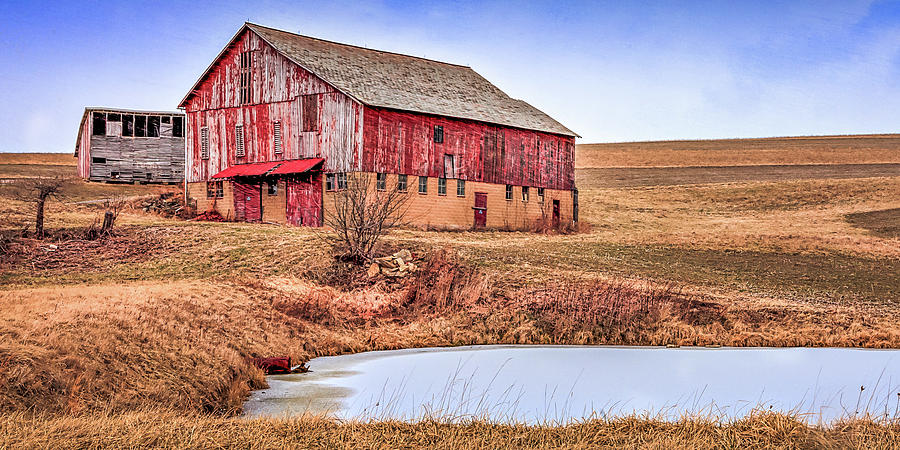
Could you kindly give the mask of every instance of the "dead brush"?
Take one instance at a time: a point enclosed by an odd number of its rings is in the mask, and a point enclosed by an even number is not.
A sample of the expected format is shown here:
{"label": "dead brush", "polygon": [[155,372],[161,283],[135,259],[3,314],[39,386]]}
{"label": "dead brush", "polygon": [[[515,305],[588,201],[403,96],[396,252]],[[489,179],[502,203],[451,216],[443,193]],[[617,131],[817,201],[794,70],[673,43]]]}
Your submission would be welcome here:
{"label": "dead brush", "polygon": [[469,309],[480,300],[489,298],[491,293],[489,278],[474,266],[462,263],[450,250],[444,249],[435,252],[427,259],[416,273],[407,282],[408,289],[405,298],[401,304],[397,305],[397,309],[409,311],[413,310],[425,313],[437,313]]}
{"label": "dead brush", "polygon": [[608,339],[614,339],[630,332],[636,332],[650,324],[658,323],[662,317],[671,313],[684,310],[689,300],[680,287],[673,283],[657,285],[647,282],[628,280],[577,280],[571,279],[542,288],[526,291],[524,308],[529,311],[548,332],[558,340],[585,330],[590,330]]}

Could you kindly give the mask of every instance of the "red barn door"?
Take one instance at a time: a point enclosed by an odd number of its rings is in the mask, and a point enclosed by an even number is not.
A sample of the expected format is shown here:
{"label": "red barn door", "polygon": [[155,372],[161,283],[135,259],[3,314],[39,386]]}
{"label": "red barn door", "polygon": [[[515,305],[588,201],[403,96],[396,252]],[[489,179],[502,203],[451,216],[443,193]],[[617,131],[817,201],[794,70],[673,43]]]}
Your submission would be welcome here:
{"label": "red barn door", "polygon": [[322,184],[319,174],[312,174],[295,179],[290,179],[286,181],[286,219],[289,224],[300,226],[321,227],[322,193]]}
{"label": "red barn door", "polygon": [[235,220],[240,221],[253,222],[257,222],[261,220],[261,185],[257,184],[249,184],[232,181],[235,210]]}
{"label": "red barn door", "polygon": [[487,193],[476,192],[475,194],[474,219],[474,226],[477,230],[477,228],[484,228],[486,225],[487,201]]}

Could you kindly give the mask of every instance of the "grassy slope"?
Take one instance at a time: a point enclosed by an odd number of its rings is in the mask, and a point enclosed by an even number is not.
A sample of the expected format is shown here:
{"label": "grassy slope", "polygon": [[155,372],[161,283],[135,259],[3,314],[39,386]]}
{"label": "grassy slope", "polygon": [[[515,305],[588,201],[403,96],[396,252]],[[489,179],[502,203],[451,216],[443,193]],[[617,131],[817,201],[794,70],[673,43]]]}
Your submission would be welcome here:
{"label": "grassy slope", "polygon": [[[446,233],[399,231],[389,237],[389,244],[423,251],[452,246],[465,262],[479,266],[504,297],[532,298],[527,289],[556,283],[571,276],[600,279],[618,276],[678,281],[708,305],[654,319],[636,333],[601,323],[575,324],[540,315],[532,306],[478,304],[444,311],[409,311],[393,317],[351,321],[375,302],[397,302],[405,294],[387,289],[344,291],[319,286],[322,274],[334,270],[324,257],[326,250],[314,231],[261,225],[185,223],[138,214],[123,214],[121,223],[130,225],[114,243],[93,247],[60,243],[56,254],[34,248],[19,261],[0,269],[0,352],[5,376],[17,375],[16,390],[2,392],[5,405],[45,403],[49,411],[90,411],[102,404],[126,410],[148,405],[172,407],[178,410],[225,410],[236,405],[248,387],[256,386],[259,374],[242,365],[242,357],[289,353],[296,358],[380,348],[489,342],[654,343],[757,345],[856,345],[900,347],[898,238],[852,224],[847,215],[900,207],[900,179],[805,180],[608,189],[579,170],[583,219],[592,231],[564,237],[516,233]],[[87,226],[99,212],[91,207],[56,203],[50,205],[49,227]],[[77,184],[77,199],[101,196],[124,187],[95,184]],[[11,202],[13,225],[28,221],[22,204]],[[124,186],[141,194],[156,188]],[[483,311],[512,311],[503,315]]]}

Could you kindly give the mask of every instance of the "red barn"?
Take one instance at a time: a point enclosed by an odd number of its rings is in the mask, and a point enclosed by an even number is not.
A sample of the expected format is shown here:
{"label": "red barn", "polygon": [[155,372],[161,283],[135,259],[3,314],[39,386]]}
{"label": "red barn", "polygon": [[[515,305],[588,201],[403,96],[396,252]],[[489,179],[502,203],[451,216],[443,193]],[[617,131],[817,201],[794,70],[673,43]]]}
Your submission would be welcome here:
{"label": "red barn", "polygon": [[320,226],[328,213],[330,194],[345,187],[346,173],[363,172],[374,174],[378,188],[398,188],[410,195],[408,221],[439,228],[526,228],[539,221],[567,224],[577,220],[577,193],[574,182],[574,146],[576,134],[526,102],[509,97],[469,67],[327,41],[246,23],[223,49],[178,106],[186,111],[187,124],[185,184],[187,197],[201,210],[215,209],[230,219]]}

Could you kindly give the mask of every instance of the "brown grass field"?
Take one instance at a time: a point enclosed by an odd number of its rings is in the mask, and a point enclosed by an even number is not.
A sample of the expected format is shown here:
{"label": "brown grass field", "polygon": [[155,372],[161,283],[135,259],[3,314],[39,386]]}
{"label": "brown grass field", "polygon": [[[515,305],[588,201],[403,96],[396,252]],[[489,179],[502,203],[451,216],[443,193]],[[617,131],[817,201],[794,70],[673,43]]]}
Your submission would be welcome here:
{"label": "brown grass field", "polygon": [[589,144],[578,144],[576,152],[576,168],[625,167],[681,167],[706,166],[792,165],[837,164],[900,164],[900,134],[874,135],[783,137],[756,139],[737,139],[665,141]]}
{"label": "brown grass field", "polygon": [[[32,219],[30,205],[15,198],[17,182],[0,183],[0,228],[5,232],[0,250],[0,447],[55,447],[64,442],[82,446],[228,447],[257,441],[260,448],[292,446],[613,447],[896,447],[896,425],[859,421],[814,428],[785,415],[766,415],[720,425],[695,417],[671,424],[640,417],[559,427],[499,426],[478,421],[468,424],[337,423],[328,419],[250,420],[227,417],[238,410],[249,389],[264,386],[263,376],[245,358],[285,354],[301,361],[312,357],[378,349],[491,343],[900,347],[900,238],[896,226],[900,209],[900,175],[889,171],[900,161],[900,137],[858,137],[785,139],[748,144],[748,149],[766,148],[731,165],[790,165],[773,178],[770,170],[669,168],[634,185],[611,180],[634,172],[599,165],[577,169],[583,228],[574,234],[440,232],[403,229],[389,234],[383,252],[407,248],[422,256],[423,270],[401,283],[353,278],[347,266],[333,259],[321,231],[259,224],[185,222],[127,208],[119,218],[117,235],[98,241],[85,241],[79,234],[102,214],[101,205],[75,202],[114,196],[152,196],[179,188],[73,182],[62,199],[49,203],[47,224],[52,236],[42,241],[18,237]],[[0,178],[72,175],[73,166],[39,166],[37,156],[0,155]],[[619,149],[589,146],[591,162],[619,160]],[[726,165],[724,152],[706,146],[710,161],[695,166]],[[888,173],[859,172],[860,164],[888,164]],[[826,139],[823,160],[813,161],[814,141]],[[680,153],[667,152],[658,158],[681,158]],[[847,143],[844,155],[834,142]],[[878,143],[880,151],[861,151]]]}

